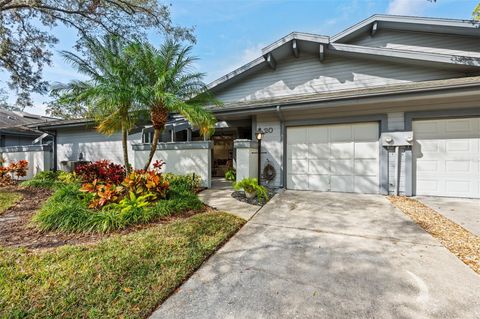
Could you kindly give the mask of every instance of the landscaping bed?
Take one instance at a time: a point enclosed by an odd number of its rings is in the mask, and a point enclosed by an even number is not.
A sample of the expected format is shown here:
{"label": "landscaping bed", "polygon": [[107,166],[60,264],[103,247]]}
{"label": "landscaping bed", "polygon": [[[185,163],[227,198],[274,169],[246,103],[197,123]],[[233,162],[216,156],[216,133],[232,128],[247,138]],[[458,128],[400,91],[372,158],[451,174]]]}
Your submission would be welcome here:
{"label": "landscaping bed", "polygon": [[159,225],[121,236],[114,235],[101,241],[94,245],[66,246],[50,250],[32,251],[15,248],[0,248],[0,318],[34,317],[39,318],[147,318],[157,307],[168,296],[219,247],[243,225],[244,220],[225,213],[211,212],[196,215],[187,219],[175,221],[167,225]]}
{"label": "landscaping bed", "polygon": [[22,199],[22,197],[23,197],[21,193],[16,191],[16,189],[12,188],[8,187],[10,188],[4,188],[0,189],[0,215],[2,214],[8,209]]}
{"label": "landscaping bed", "polygon": [[389,196],[389,200],[402,211],[411,218],[419,225],[433,236],[441,241],[441,243],[461,260],[480,275],[480,237],[473,234],[461,226],[455,223],[424,204],[414,199],[405,197],[393,196]]}
{"label": "landscaping bed", "polygon": [[[244,191],[235,191],[230,195],[237,200],[253,205],[259,206],[263,206],[265,203],[264,199],[259,201],[258,197],[248,198],[247,197]],[[275,194],[275,191],[271,189],[267,188],[267,190],[268,198],[272,198]]]}

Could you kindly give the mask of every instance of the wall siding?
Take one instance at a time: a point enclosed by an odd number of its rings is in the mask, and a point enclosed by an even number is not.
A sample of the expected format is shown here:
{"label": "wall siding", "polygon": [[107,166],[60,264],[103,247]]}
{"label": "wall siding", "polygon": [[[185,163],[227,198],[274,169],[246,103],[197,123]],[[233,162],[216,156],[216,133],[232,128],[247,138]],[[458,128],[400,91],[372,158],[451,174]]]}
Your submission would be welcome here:
{"label": "wall siding", "polygon": [[[104,135],[97,132],[93,129],[66,129],[57,131],[57,162],[59,170],[63,168],[60,162],[70,160],[78,160],[81,151],[85,160],[92,161],[107,159],[113,162],[123,164],[123,152],[121,140],[121,134],[117,133],[110,136]],[[141,142],[141,133],[137,133],[128,136],[129,148],[129,161],[133,164],[133,152],[131,144]]]}
{"label": "wall siding", "polygon": [[278,187],[282,186],[282,172],[281,170],[283,158],[283,143],[281,135],[281,125],[279,120],[274,117],[267,117],[257,116],[256,129],[260,128],[263,130],[273,129],[271,133],[266,133],[262,140],[261,168],[261,173],[263,173],[263,168],[269,163],[274,167],[276,174],[275,179],[268,184],[271,186]]}
{"label": "wall siding", "polygon": [[266,68],[249,77],[218,91],[214,92],[219,99],[226,102],[244,101],[275,98],[296,95],[317,93],[364,88],[420,81],[458,77],[465,76],[461,73],[445,70],[368,60],[347,58],[329,55],[321,64],[317,56],[303,54],[298,58],[293,57],[278,61],[276,71]]}
{"label": "wall siding", "polygon": [[447,54],[480,57],[480,44],[478,39],[470,37],[464,37],[456,35],[452,35],[402,31],[390,30],[384,30],[380,29],[373,37],[367,34],[361,36],[348,42],[350,44],[364,46],[388,48],[406,50]]}

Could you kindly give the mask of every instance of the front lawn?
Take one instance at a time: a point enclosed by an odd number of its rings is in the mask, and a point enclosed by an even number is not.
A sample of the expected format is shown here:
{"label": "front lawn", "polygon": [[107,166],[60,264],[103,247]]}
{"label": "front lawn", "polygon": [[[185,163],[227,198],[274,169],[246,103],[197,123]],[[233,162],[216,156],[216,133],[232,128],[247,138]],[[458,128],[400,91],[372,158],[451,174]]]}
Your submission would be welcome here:
{"label": "front lawn", "polygon": [[225,213],[213,212],[198,215],[166,225],[160,225],[125,235],[116,235],[106,239],[94,246],[68,246],[46,251],[31,251],[15,248],[0,248],[0,318],[21,318],[25,317],[48,318],[145,318],[189,276],[211,254],[243,225],[243,220]]}
{"label": "front lawn", "polygon": [[18,193],[9,191],[0,191],[0,215],[4,212],[14,204],[19,201],[22,197],[22,195]]}

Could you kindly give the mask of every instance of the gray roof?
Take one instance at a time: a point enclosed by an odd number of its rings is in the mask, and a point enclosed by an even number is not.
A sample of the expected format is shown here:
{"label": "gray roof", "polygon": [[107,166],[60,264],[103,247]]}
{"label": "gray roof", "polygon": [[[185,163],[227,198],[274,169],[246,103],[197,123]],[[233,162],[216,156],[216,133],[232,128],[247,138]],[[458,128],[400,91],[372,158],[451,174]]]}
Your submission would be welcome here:
{"label": "gray roof", "polygon": [[323,60],[325,54],[333,54],[347,56],[355,56],[379,60],[400,61],[406,63],[434,65],[449,68],[455,68],[462,71],[467,71],[480,68],[480,58],[478,57],[410,51],[388,48],[374,48],[343,43],[366,32],[374,33],[380,28],[436,33],[458,34],[460,35],[480,37],[480,24],[472,20],[445,19],[388,15],[374,15],[331,37],[307,33],[293,32],[262,49],[261,56],[212,82],[207,87],[213,91],[218,90],[236,80],[240,80],[262,68],[269,67],[275,69],[276,62],[293,53],[297,57],[299,51],[311,52],[319,55],[319,59]]}
{"label": "gray roof", "polygon": [[31,113],[16,111],[11,111],[1,108],[0,109],[0,130],[1,134],[8,135],[21,135],[36,136],[42,134],[36,130],[28,126],[34,123],[44,123],[48,121],[55,120],[54,118],[32,114]]}

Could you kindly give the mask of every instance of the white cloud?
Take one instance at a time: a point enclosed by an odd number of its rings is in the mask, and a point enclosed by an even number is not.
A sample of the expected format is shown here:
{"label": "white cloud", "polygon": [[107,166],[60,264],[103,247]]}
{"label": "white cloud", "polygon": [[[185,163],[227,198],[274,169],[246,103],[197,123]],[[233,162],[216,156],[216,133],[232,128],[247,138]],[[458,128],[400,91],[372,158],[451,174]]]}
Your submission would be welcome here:
{"label": "white cloud", "polygon": [[388,14],[401,15],[421,15],[429,5],[433,4],[427,0],[391,0],[388,7],[387,12]]}
{"label": "white cloud", "polygon": [[212,81],[227,74],[248,63],[254,60],[262,55],[262,48],[266,46],[263,44],[258,44],[253,46],[248,47],[243,50],[237,55],[230,56],[226,59],[220,63],[216,65],[216,68],[210,70],[215,72],[209,72],[207,75],[207,82]]}

